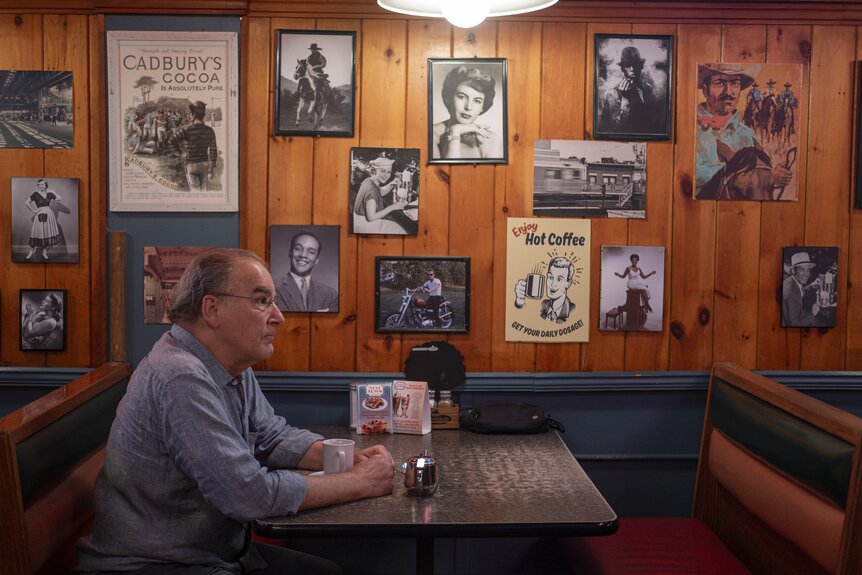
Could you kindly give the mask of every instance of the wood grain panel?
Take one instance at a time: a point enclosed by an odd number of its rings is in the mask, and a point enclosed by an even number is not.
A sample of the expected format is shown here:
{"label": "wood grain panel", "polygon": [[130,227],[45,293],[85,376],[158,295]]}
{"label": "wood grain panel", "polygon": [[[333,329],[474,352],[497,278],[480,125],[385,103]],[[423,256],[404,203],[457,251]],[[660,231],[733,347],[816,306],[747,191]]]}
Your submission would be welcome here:
{"label": "wood grain panel", "polygon": [[[587,371],[616,371],[623,368],[625,354],[625,332],[599,330],[601,267],[601,245],[624,245],[628,243],[628,220],[620,218],[594,218],[591,228],[590,311],[590,335],[589,344],[583,346],[581,356],[581,369]],[[632,27],[630,23],[601,24],[589,24],[587,31],[587,43],[586,90],[585,105],[587,122],[591,133],[593,128],[595,77],[595,50],[594,35],[599,33],[616,34],[632,34]]]}
{"label": "wood grain panel", "polygon": [[[473,30],[454,29],[442,20],[408,18],[383,12],[370,0],[357,3],[253,0],[242,23],[240,245],[267,256],[269,225],[308,223],[341,225],[340,310],[339,314],[290,314],[279,332],[278,353],[263,366],[275,370],[400,371],[409,347],[436,336],[376,334],[373,303],[375,255],[470,255],[472,264],[471,330],[469,334],[441,336],[459,346],[470,371],[706,370],[714,360],[731,360],[760,369],[862,369],[862,310],[848,304],[860,289],[851,283],[862,261],[862,215],[852,208],[854,116],[858,94],[853,82],[852,60],[862,57],[862,6],[837,10],[838,3],[770,3],[768,22],[765,3],[748,3],[745,17],[716,3],[647,3],[633,16],[620,2],[560,7],[533,16],[490,19]],[[533,139],[588,139],[592,121],[593,34],[597,31],[676,35],[673,141],[648,143],[648,214],[644,221],[592,221],[591,342],[582,345],[505,342],[506,217],[531,215]],[[77,366],[97,363],[106,357],[106,316],[104,26],[105,5],[77,1],[65,9],[52,0],[0,11],[0,69],[73,69],[75,88],[75,147],[69,150],[0,149],[0,189],[10,190],[10,177],[77,177],[80,181],[81,262],[77,264],[11,264],[10,237],[0,234],[0,317],[0,366]],[[755,203],[693,200],[695,76],[698,61],[806,63],[800,97],[799,201]],[[275,33],[278,28],[357,30],[356,134],[354,138],[274,137],[273,132]],[[507,57],[509,109],[508,165],[427,165],[427,57]],[[357,236],[347,233],[349,150],[354,146],[419,147],[422,157],[420,230],[418,236]],[[665,331],[658,333],[614,333],[597,331],[601,244],[666,245]],[[839,246],[839,320],[836,329],[783,328],[780,324],[781,247],[806,244]],[[18,289],[47,287],[68,288],[70,310],[69,349],[62,353],[19,352]],[[202,11],[236,11],[236,1],[198,2]],[[143,0],[141,12],[172,11],[165,0]],[[9,200],[0,203],[0,218],[11,218]]]}
{"label": "wood grain panel", "polygon": [[[339,313],[311,313],[311,349],[309,369],[313,371],[352,371],[355,363],[356,345],[356,322],[357,306],[365,304],[357,302],[357,277],[356,260],[357,238],[349,235],[347,220],[349,209],[350,148],[358,143],[358,138],[316,138],[314,148],[314,185],[312,211],[313,225],[340,225],[341,256],[340,260]],[[361,20],[319,20],[317,29],[348,31],[357,31],[357,48],[361,39]],[[354,100],[354,114],[357,108]]]}
{"label": "wood grain panel", "polygon": [[715,235],[715,201],[693,200],[694,181],[695,133],[694,121],[697,98],[696,65],[702,62],[720,61],[721,29],[713,25],[685,25],[679,27],[678,46],[678,71],[676,117],[675,191],[673,201],[673,237],[678,240],[674,245],[671,258],[672,275],[667,283],[671,290],[669,327],[671,331],[669,369],[702,369],[712,363]]}
{"label": "wood grain panel", "polygon": [[[586,80],[588,71],[592,73],[592,62],[588,63],[587,38],[587,28],[585,24],[560,24],[551,23],[543,25],[542,50],[542,63],[541,124],[539,138],[547,139],[583,140],[585,126]],[[576,371],[580,369],[581,355],[584,344],[572,343],[563,343],[551,345],[536,345],[536,370],[541,371]]]}
{"label": "wood grain panel", "polygon": [[[30,366],[42,366],[46,364],[46,352],[20,352],[20,318],[19,289],[40,289],[45,287],[46,264],[8,263],[0,266],[0,296],[2,300],[2,331],[0,341],[3,347],[0,359],[3,365]],[[18,17],[10,14],[2,14],[0,21],[0,69],[39,70],[43,68],[43,17],[39,15],[26,15]],[[0,155],[0,190],[4,190],[4,197],[9,198],[12,177],[40,177],[44,175],[44,150],[34,149],[5,148]],[[11,251],[11,234],[3,232],[0,236],[0,255],[9,262]],[[11,222],[11,200],[0,202],[0,222]]]}
{"label": "wood grain panel", "polygon": [[492,338],[493,344],[492,371],[531,371],[535,369],[535,343],[505,343],[505,290],[512,290],[515,286],[506,286],[506,269],[507,217],[529,216],[532,212],[532,185],[533,139],[540,126],[540,109],[541,69],[541,26],[536,23],[498,23],[498,57],[507,58],[508,92],[508,165],[495,167],[495,202],[497,218],[495,218],[494,287],[496,296],[493,303]]}
{"label": "wood grain panel", "polygon": [[[672,241],[673,187],[674,147],[673,139],[666,141],[650,141],[647,146],[647,208],[646,219],[629,221],[628,245],[665,246],[665,292],[663,296],[663,332],[628,332],[625,337],[625,370],[642,370],[659,371],[668,369],[669,323],[670,313],[668,280],[673,274],[670,255],[673,246]],[[633,34],[676,35],[677,27],[671,24],[634,24]],[[672,88],[678,85],[680,70],[674,53],[673,58],[675,65],[672,80]],[[672,135],[680,129],[680,125],[674,125]]]}
{"label": "wood grain panel", "polygon": [[[715,266],[715,285],[713,361],[732,361],[749,368],[754,368],[756,364],[756,351],[758,295],[758,266],[751,265],[751,253],[759,253],[761,202],[747,201],[717,201],[716,206],[717,218]],[[749,26],[724,26],[722,60],[728,62],[749,63],[766,61],[766,27],[754,25]],[[741,108],[745,101],[740,101]]]}
{"label": "wood grain panel", "polygon": [[[362,31],[361,90],[359,126],[360,132],[359,142],[362,147],[403,147],[405,140],[407,41],[407,24],[402,21],[364,21]],[[403,240],[401,236],[365,235],[358,238],[357,269],[357,297],[360,304],[357,319],[357,369],[365,371],[400,371],[402,367],[402,353],[401,336],[397,334],[375,334],[374,299],[375,287],[375,257],[379,255],[403,255]]]}
{"label": "wood grain panel", "polygon": [[[429,181],[435,187],[444,187],[448,189],[450,211],[448,216],[450,233],[449,244],[449,254],[455,256],[470,256],[471,271],[470,332],[465,335],[451,335],[447,339],[465,355],[467,370],[491,371],[492,343],[492,318],[495,298],[502,297],[493,288],[494,257],[495,187],[497,172],[492,165],[456,165],[434,164],[429,173]],[[487,21],[472,31],[448,27],[453,36],[452,53],[457,58],[496,57],[497,24]],[[444,58],[450,54],[441,54]],[[427,150],[427,143],[422,147]]]}
{"label": "wood grain panel", "polygon": [[[66,178],[71,177],[79,179],[79,206],[77,214],[70,214],[79,218],[79,262],[75,264],[51,264],[45,266],[45,287],[67,289],[66,351],[47,354],[47,366],[87,366],[90,362],[90,279],[89,226],[90,176],[88,168],[89,146],[89,102],[87,89],[89,85],[88,50],[89,38],[87,16],[46,15],[43,21],[44,37],[44,67],[48,70],[73,70],[73,93],[74,143],[71,149],[45,150],[45,167],[44,176]],[[61,227],[64,219],[59,218]]]}
{"label": "wood grain panel", "polygon": [[[266,218],[262,228],[268,236],[270,225],[304,225],[311,222],[313,215],[312,204],[314,196],[314,138],[309,136],[273,136],[269,141],[268,149],[267,180],[268,199],[266,211],[260,206],[253,209],[260,210]],[[280,327],[278,333],[278,350],[267,364],[273,368],[294,371],[308,371],[310,367],[311,349],[310,327],[312,314],[301,312],[284,312],[285,322]],[[315,28],[314,19],[290,18],[275,18],[271,20],[269,62],[267,78],[273,78],[267,87],[267,92],[275,95],[274,74],[277,50],[277,29],[311,30]],[[266,128],[271,134],[274,130],[274,100],[270,99],[265,117],[271,118]],[[273,249],[270,245],[270,258]]]}
{"label": "wood grain panel", "polygon": [[[838,270],[848,270],[848,278],[852,272],[847,267],[847,254],[849,230],[850,181],[852,138],[855,131],[848,119],[852,118],[852,79],[853,71],[851,46],[855,46],[855,28],[847,26],[837,27],[814,26],[812,33],[812,44],[819,48],[812,51],[811,78],[810,135],[811,144],[808,157],[806,210],[805,215],[805,245],[820,246],[838,246]],[[836,328],[830,329],[810,329],[803,333],[802,369],[843,369],[846,343],[846,295],[839,290]]]}
{"label": "wood grain panel", "polygon": [[[104,327],[115,319],[106,313],[107,306],[100,303],[109,301],[108,284],[108,268],[113,254],[109,255],[106,235],[107,223],[107,190],[104,179],[106,171],[105,156],[100,153],[89,153],[89,175],[88,198],[89,212],[81,211],[82,237],[85,218],[89,235],[89,251],[90,299],[87,312],[90,317],[90,328],[89,345],[90,359],[88,365],[102,365],[108,358],[108,333],[111,337],[111,354],[118,353],[125,361],[125,326],[118,337],[120,341],[114,342],[114,329]],[[105,95],[101,75],[89,73],[88,77],[87,98],[81,105],[86,108],[89,121],[90,150],[104,150],[107,146],[106,118],[104,113],[89,114],[90,109],[106,110]],[[88,20],[89,44],[89,70],[104,70],[106,66],[103,44],[105,36],[103,16],[91,16]]]}
{"label": "wood grain panel", "polygon": [[[757,366],[761,369],[798,369],[800,364],[800,346],[802,330],[781,328],[781,285],[783,280],[782,259],[783,246],[801,245],[804,237],[804,212],[808,195],[806,182],[808,131],[808,121],[801,121],[797,126],[800,144],[796,163],[798,188],[798,200],[794,202],[769,202],[762,205],[760,249],[758,260],[760,276],[759,282],[758,311]],[[804,63],[802,84],[797,92],[800,101],[799,110],[807,116],[809,108],[809,67],[811,48],[811,28],[807,26],[768,26],[767,62]]]}

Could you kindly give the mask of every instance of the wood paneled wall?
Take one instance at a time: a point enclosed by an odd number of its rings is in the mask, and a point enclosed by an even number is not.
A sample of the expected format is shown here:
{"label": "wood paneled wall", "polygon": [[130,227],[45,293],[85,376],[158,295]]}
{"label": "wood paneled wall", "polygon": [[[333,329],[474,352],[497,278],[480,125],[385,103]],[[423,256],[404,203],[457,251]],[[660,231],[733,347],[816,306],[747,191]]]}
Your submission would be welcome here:
{"label": "wood paneled wall", "polygon": [[[860,299],[852,278],[862,273],[862,211],[852,209],[856,100],[854,61],[862,58],[862,11],[843,2],[751,3],[752,12],[726,10],[727,3],[640,3],[636,13],[627,2],[562,2],[541,16],[489,20],[473,30],[456,29],[444,21],[392,16],[367,1],[312,3],[260,0],[250,2],[206,3],[217,13],[244,13],[241,44],[241,244],[267,257],[269,224],[341,224],[341,312],[337,314],[289,314],[279,333],[276,355],[263,367],[291,371],[400,371],[409,348],[437,336],[374,333],[374,258],[378,255],[447,255],[472,257],[471,333],[445,337],[462,351],[471,372],[706,370],[714,361],[733,361],[757,369],[862,370],[862,309],[849,303]],[[673,141],[648,143],[648,208],[646,220],[592,220],[591,340],[584,344],[509,343],[504,339],[506,217],[531,216],[532,150],[535,138],[589,139],[592,121],[593,33],[672,34],[676,37]],[[71,68],[75,73],[75,149],[62,151],[0,150],[0,191],[8,197],[10,175],[81,177],[83,259],[76,265],[10,265],[9,234],[0,234],[0,286],[3,326],[0,336],[0,365],[88,365],[104,356],[105,207],[103,34],[100,14],[34,14],[0,14],[0,68]],[[695,63],[706,61],[791,62],[804,64],[804,84],[799,90],[806,123],[800,126],[799,201],[776,203],[693,201]],[[354,138],[273,137],[275,30],[291,28],[357,31],[356,134]],[[508,59],[509,164],[505,165],[427,165],[427,61],[429,57],[502,57]],[[349,156],[351,146],[419,147],[423,160],[419,235],[357,237],[347,233]],[[662,245],[667,247],[664,331],[660,333],[615,333],[598,331],[599,256],[601,244]],[[790,245],[838,245],[840,273],[838,325],[833,329],[787,329],[780,326],[781,247]],[[18,352],[17,289],[44,286],[70,289],[71,320],[68,352],[47,355]],[[108,2],[82,11],[106,11],[122,3]],[[10,202],[0,200],[0,218],[9,219]],[[145,1],[150,10],[171,13],[172,8]]]}

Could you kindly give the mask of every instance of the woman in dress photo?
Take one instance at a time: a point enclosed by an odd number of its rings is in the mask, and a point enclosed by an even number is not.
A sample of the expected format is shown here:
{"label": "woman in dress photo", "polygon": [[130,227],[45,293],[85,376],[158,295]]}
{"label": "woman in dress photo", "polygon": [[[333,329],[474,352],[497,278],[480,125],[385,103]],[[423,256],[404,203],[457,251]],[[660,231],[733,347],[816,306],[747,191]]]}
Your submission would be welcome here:
{"label": "woman in dress photo", "polygon": [[433,158],[442,159],[499,158],[503,156],[502,139],[486,125],[476,122],[493,105],[496,93],[494,77],[477,68],[462,65],[454,68],[446,75],[442,89],[442,99],[449,113],[449,119],[433,125]]}
{"label": "woman in dress photo", "polygon": [[53,190],[49,189],[47,181],[40,178],[37,183],[37,190],[33,192],[25,203],[26,207],[33,212],[30,236],[28,243],[29,252],[25,259],[29,261],[37,250],[41,248],[41,255],[44,260],[49,260],[48,247],[60,245],[61,237],[55,214],[51,207],[52,202],[62,200]]}
{"label": "woman in dress photo", "polygon": [[49,293],[40,303],[40,309],[35,314],[30,303],[25,304],[22,320],[22,349],[29,350],[51,349],[56,350],[62,349],[63,337],[63,326],[62,315],[63,305],[61,297],[54,293]]}
{"label": "woman in dress photo", "polygon": [[649,303],[650,295],[647,284],[643,281],[656,273],[655,270],[645,275],[642,269],[638,267],[639,257],[636,253],[630,256],[631,265],[626,268],[622,274],[614,272],[616,276],[627,280],[627,285],[628,289],[637,290],[641,291],[642,298],[644,309],[649,313],[653,311]]}

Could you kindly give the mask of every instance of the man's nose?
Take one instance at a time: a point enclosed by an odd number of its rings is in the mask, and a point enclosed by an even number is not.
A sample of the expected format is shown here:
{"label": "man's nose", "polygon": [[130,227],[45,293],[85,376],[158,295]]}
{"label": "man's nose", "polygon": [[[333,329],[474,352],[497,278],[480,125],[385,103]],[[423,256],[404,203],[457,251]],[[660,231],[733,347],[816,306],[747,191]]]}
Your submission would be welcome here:
{"label": "man's nose", "polygon": [[278,325],[284,323],[285,319],[284,315],[279,308],[277,304],[274,304],[271,309],[270,321],[275,323]]}

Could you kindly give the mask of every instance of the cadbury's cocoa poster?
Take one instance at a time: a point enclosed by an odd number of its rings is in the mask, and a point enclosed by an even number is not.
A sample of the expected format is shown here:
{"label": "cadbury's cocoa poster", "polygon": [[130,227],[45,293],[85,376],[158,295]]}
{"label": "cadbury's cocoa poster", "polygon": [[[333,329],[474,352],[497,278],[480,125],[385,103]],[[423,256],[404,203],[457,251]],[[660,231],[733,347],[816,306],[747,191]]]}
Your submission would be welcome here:
{"label": "cadbury's cocoa poster", "polygon": [[230,32],[165,32],[111,31],[107,34],[108,53],[109,159],[111,211],[236,211],[238,207],[238,156],[237,95],[238,83],[237,34]]}

